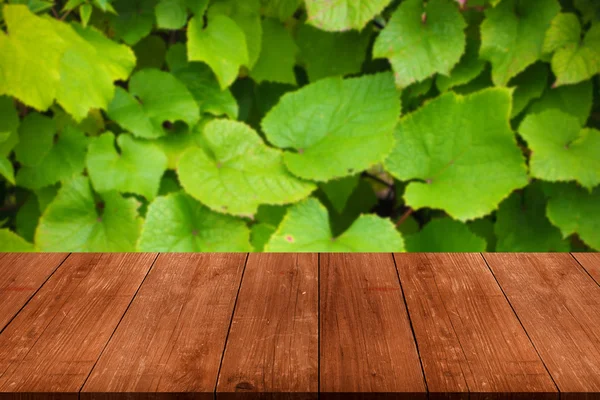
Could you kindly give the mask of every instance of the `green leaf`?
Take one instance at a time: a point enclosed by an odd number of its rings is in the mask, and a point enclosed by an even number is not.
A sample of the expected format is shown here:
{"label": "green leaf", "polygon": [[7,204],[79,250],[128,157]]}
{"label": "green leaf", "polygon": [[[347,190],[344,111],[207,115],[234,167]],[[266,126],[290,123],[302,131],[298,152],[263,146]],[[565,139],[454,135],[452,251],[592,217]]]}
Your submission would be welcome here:
{"label": "green leaf", "polygon": [[279,20],[284,21],[291,17],[294,13],[300,6],[303,0],[260,0],[262,14],[268,17],[281,19]]}
{"label": "green leaf", "polygon": [[494,222],[492,217],[486,217],[473,220],[468,222],[467,224],[470,230],[478,236],[485,239],[487,243],[486,251],[491,252],[495,251],[497,239],[494,232]]}
{"label": "green leaf", "polygon": [[374,215],[362,215],[353,223],[351,227],[339,236],[334,238],[331,231],[326,208],[314,198],[310,198],[291,207],[284,219],[265,247],[265,251],[270,252],[383,252],[404,251],[404,245],[402,237],[391,222],[387,219],[383,219]]}
{"label": "green leaf", "polygon": [[311,183],[301,181],[290,174],[285,168],[282,162],[282,153],[265,145],[259,135],[251,128],[240,122],[221,120],[208,122],[204,129],[204,142],[207,149],[191,148],[181,156],[178,168],[178,174],[181,184],[188,193],[215,211],[238,215],[250,215],[256,213],[259,204],[284,204],[296,202],[308,196],[316,187]]}
{"label": "green leaf", "polygon": [[396,130],[396,146],[385,163],[387,170],[399,180],[419,180],[408,184],[404,197],[407,204],[416,210],[425,207],[442,209],[455,219],[464,221],[484,216],[493,211],[501,201],[515,189],[525,186],[528,182],[524,160],[509,124],[511,93],[509,89],[489,88],[465,97],[448,92],[431,101],[415,112],[402,118]]}
{"label": "green leaf", "polygon": [[546,87],[548,80],[548,69],[546,65],[542,63],[535,63],[527,68],[527,69],[512,79],[509,84],[510,87],[515,87],[513,94],[513,106],[511,116],[513,118],[519,115],[527,106],[532,100],[540,98]]}
{"label": "green leaf", "polygon": [[269,141],[280,148],[294,149],[284,153],[284,161],[289,170],[295,175],[310,180],[325,181],[354,174],[384,159],[393,145],[393,131],[400,113],[400,103],[398,94],[394,87],[390,72],[344,80],[340,78],[327,78],[307,86],[295,92],[284,95],[277,106],[272,108],[262,122],[262,127]]}
{"label": "green leaf", "polygon": [[137,60],[136,69],[154,68],[161,69],[165,61],[166,51],[167,51],[165,42],[159,35],[151,35],[144,38],[133,47]]}
{"label": "green leaf", "polygon": [[169,122],[183,121],[191,127],[199,122],[199,112],[197,104],[193,96],[184,84],[172,75],[166,72],[155,69],[146,69],[137,72],[133,75],[129,83],[129,93],[121,88],[117,88],[115,97],[108,108],[108,116],[122,127],[138,137],[151,139],[166,135],[162,124]]}
{"label": "green leaf", "polygon": [[581,125],[585,125],[592,109],[593,93],[593,85],[591,81],[586,81],[578,84],[556,87],[558,88],[547,89],[540,99],[532,103],[528,110],[528,113],[539,113],[546,110],[557,109],[572,115],[578,118]]}
{"label": "green leaf", "polygon": [[298,49],[293,39],[290,34],[280,22],[272,19],[264,19],[262,23],[263,39],[262,51],[256,63],[250,72],[250,76],[257,82],[266,81],[284,83],[295,85],[296,81],[294,70]]}
{"label": "green leaf", "polygon": [[240,67],[249,63],[245,34],[241,29],[231,18],[220,14],[213,17],[205,29],[203,29],[203,16],[197,16],[193,17],[188,25],[188,39],[187,43],[188,57],[190,61],[202,61],[209,65],[216,75],[222,90],[230,86],[236,78]]}
{"label": "green leaf", "polygon": [[36,250],[33,245],[27,242],[22,238],[13,232],[7,229],[0,229],[0,252],[32,252]]}
{"label": "green leaf", "polygon": [[406,249],[410,252],[478,252],[485,251],[487,243],[484,239],[474,234],[464,223],[448,218],[434,219],[424,226],[422,230],[415,234],[406,236]]}
{"label": "green leaf", "polygon": [[172,45],[167,54],[167,62],[174,76],[186,85],[188,89],[192,94],[198,105],[201,113],[209,113],[216,116],[226,115],[233,119],[237,119],[238,113],[238,104],[229,89],[221,90],[216,77],[211,69],[205,63],[194,62],[188,63],[186,57],[186,50],[183,44]]}
{"label": "green leaf", "polygon": [[578,17],[572,13],[559,13],[552,21],[550,26],[546,32],[543,44],[543,53],[551,53],[571,43],[578,43],[581,38],[581,26]]}
{"label": "green leaf", "polygon": [[[88,140],[84,133],[69,124],[59,133],[55,140],[53,133],[50,137],[50,147],[35,165],[23,165],[17,173],[16,180],[18,185],[30,189],[40,189],[68,179],[79,174],[83,171]],[[36,146],[36,139],[32,142],[20,142],[25,146]]]}
{"label": "green leaf", "polygon": [[5,157],[4,156],[0,156],[0,176],[2,176],[9,182],[14,185],[15,185],[15,181],[14,170],[12,163]]}
{"label": "green leaf", "polygon": [[55,120],[34,112],[27,115],[22,121],[18,131],[19,135],[18,143],[15,148],[15,152],[16,158],[22,165],[32,167],[40,164],[52,149],[54,138],[57,131]]}
{"label": "green leaf", "polygon": [[35,233],[41,214],[39,203],[35,194],[36,193],[29,193],[25,202],[19,209],[15,218],[16,226],[16,232],[28,242],[33,242]]}
{"label": "green leaf", "polygon": [[0,157],[5,157],[9,155],[18,142],[19,117],[12,99],[6,96],[0,96]]}
{"label": "green leaf", "polygon": [[359,0],[340,0],[334,1],[312,0],[305,0],[308,17],[307,22],[316,27],[322,30],[329,31],[344,31],[352,29],[362,30],[366,24],[384,9],[390,2],[390,0],[371,0],[367,1]]}
{"label": "green leaf", "polygon": [[159,28],[174,30],[177,30],[183,27],[187,21],[187,7],[186,0],[160,0],[155,9],[157,24]]}
{"label": "green leaf", "polygon": [[360,178],[360,174],[330,181],[319,185],[320,189],[324,192],[327,197],[336,210],[341,214],[344,210],[348,200],[358,185]]}
{"label": "green leaf", "polygon": [[251,243],[253,248],[255,252],[263,252],[265,246],[270,239],[273,234],[276,230],[276,226],[264,223],[259,223],[252,226],[251,231]]}
{"label": "green leaf", "polygon": [[485,62],[479,58],[478,52],[479,50],[479,45],[478,41],[469,38],[467,41],[465,54],[462,57],[457,65],[452,70],[448,76],[444,75],[438,75],[436,79],[436,85],[439,91],[443,92],[453,87],[469,83],[483,72],[485,66]]}
{"label": "green leaf", "polygon": [[149,208],[138,247],[139,251],[186,252],[228,252],[251,251],[249,240],[249,231],[246,225],[242,220],[213,212],[189,196],[182,193],[176,193],[156,198]]}
{"label": "green leaf", "polygon": [[207,12],[208,24],[215,15],[224,15],[232,19],[243,32],[244,34],[248,52],[248,63],[244,64],[250,69],[253,68],[261,53],[262,49],[262,31],[260,11],[260,0],[246,0],[242,1],[236,0],[212,0],[211,5]]}
{"label": "green leaf", "polygon": [[80,6],[79,11],[81,22],[83,27],[86,28],[88,24],[92,14],[93,8],[91,4],[84,4]]}
{"label": "green leaf", "polygon": [[308,74],[309,80],[313,82],[326,77],[337,76],[343,76],[359,73],[364,62],[372,33],[372,29],[368,27],[360,32],[355,31],[339,32],[326,32],[307,24],[302,24],[296,31],[296,40],[300,51],[300,55]]}
{"label": "green leaf", "polygon": [[172,130],[165,136],[155,140],[153,142],[167,156],[167,168],[171,170],[175,170],[183,153],[191,147],[202,145],[202,131],[206,122],[209,121],[203,121],[191,129],[182,124],[176,124]]}
{"label": "green leaf", "polygon": [[46,209],[41,218],[35,237],[35,242],[41,251],[104,252],[122,252],[133,251],[142,225],[142,219],[137,215],[138,202],[132,198],[126,199],[113,192],[106,193],[101,196],[102,202],[96,203],[88,179],[84,177],[76,177],[63,186],[54,200]]}
{"label": "green leaf", "polygon": [[592,192],[582,189],[573,184],[554,184],[549,198],[547,209],[547,215],[551,222],[559,228],[565,238],[575,233],[589,246],[595,250],[600,251],[600,187],[596,187]]}
{"label": "green leaf", "polygon": [[129,45],[134,45],[150,33],[155,21],[155,7],[158,0],[115,0],[113,5],[116,12],[115,14],[109,14],[109,19],[111,26],[114,31],[117,38],[119,38]]}
{"label": "green leaf", "polygon": [[406,0],[399,6],[386,26],[376,40],[373,50],[373,58],[389,58],[395,74],[396,85],[401,88],[408,86],[412,83],[422,81],[438,72],[448,76],[459,61],[465,50],[466,41],[464,31],[466,24],[455,2],[448,0],[431,0],[425,3],[421,0]]}
{"label": "green leaf", "polygon": [[161,178],[167,168],[167,156],[152,143],[134,139],[131,135],[122,134],[117,137],[117,142],[120,152],[115,148],[115,136],[109,132],[91,140],[88,151],[86,162],[88,172],[95,190],[100,193],[114,191],[125,193],[136,193],[151,201],[158,193]]}
{"label": "green leaf", "polygon": [[531,176],[549,181],[563,181],[576,180],[589,190],[600,183],[600,131],[590,128],[582,129],[577,118],[557,110],[550,110],[537,114],[530,114],[524,119],[519,128],[519,133],[527,142],[532,152],[530,163]]}
{"label": "green leaf", "polygon": [[[580,28],[573,32],[565,33],[562,42],[556,39],[550,43],[554,46],[561,45],[554,54],[551,61],[552,69],[557,78],[555,86],[578,83],[589,79],[593,76],[600,72],[600,23],[594,23],[581,41],[580,36]],[[578,25],[579,20],[575,19]]]}
{"label": "green leaf", "polygon": [[530,252],[569,251],[569,243],[564,241],[559,230],[550,223],[546,216],[546,200],[542,191],[536,184],[526,187],[523,193],[515,192],[507,199],[502,202],[496,215],[496,221],[494,229],[498,239],[495,251],[506,252]]}
{"label": "green leaf", "polygon": [[209,4],[209,0],[186,0],[187,5],[188,7],[194,15],[204,15]]}
{"label": "green leaf", "polygon": [[495,7],[487,9],[485,13],[486,18],[481,26],[482,45],[480,51],[480,57],[491,62],[492,66],[492,77],[495,85],[505,86],[509,80],[541,57],[545,34],[551,22],[561,9],[557,0],[531,0],[527,1],[513,0],[503,0]]}

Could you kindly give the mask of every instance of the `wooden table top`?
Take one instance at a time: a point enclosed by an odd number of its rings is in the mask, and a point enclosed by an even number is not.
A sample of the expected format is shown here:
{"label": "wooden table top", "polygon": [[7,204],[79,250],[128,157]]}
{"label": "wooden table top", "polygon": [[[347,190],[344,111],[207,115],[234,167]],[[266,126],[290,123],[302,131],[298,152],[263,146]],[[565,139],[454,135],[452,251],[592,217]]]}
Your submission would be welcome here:
{"label": "wooden table top", "polygon": [[0,399],[66,398],[70,399],[197,398],[271,398],[310,399],[339,397],[413,399],[437,398],[600,399],[600,253],[512,254],[495,253],[413,254],[260,254],[256,253],[168,254],[145,253],[131,254],[34,254],[0,253]]}

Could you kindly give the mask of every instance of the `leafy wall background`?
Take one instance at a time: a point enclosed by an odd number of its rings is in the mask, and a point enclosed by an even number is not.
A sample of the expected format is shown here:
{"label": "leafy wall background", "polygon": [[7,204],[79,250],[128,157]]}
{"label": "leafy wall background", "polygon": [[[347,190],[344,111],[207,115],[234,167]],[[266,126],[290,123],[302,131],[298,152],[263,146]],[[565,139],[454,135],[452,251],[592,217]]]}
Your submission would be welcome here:
{"label": "leafy wall background", "polygon": [[0,251],[569,251],[600,250],[600,110],[598,73],[600,69],[600,3],[592,0],[139,0],[0,0]]}

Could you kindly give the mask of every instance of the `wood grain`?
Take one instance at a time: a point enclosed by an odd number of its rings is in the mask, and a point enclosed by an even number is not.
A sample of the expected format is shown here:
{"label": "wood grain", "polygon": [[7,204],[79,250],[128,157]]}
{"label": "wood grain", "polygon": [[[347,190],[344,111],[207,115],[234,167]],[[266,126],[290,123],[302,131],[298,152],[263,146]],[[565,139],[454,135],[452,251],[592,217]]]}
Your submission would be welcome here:
{"label": "wood grain", "polygon": [[592,278],[600,285],[600,253],[572,253],[573,257],[578,261]]}
{"label": "wood grain", "polygon": [[217,399],[261,398],[294,399],[316,399],[318,395],[318,254],[250,254],[243,279],[224,356],[217,389]]}
{"label": "wood grain", "polygon": [[0,333],[10,321],[66,258],[69,253],[53,253],[49,254],[29,253],[0,253]]}
{"label": "wood grain", "polygon": [[396,263],[414,330],[431,398],[448,396],[458,398],[478,398],[487,398],[496,393],[496,398],[558,398],[557,390],[543,364],[484,260],[479,253],[423,253],[419,254],[394,254]]}
{"label": "wood grain", "polygon": [[13,393],[14,398],[25,396],[45,398],[43,392],[61,393],[68,398],[76,398],[80,389],[155,259],[156,254],[72,254],[67,259],[0,335],[0,391]]}
{"label": "wood grain", "polygon": [[169,398],[169,394],[186,393],[187,397],[212,399],[216,385],[218,371],[247,254],[209,254],[161,254],[144,282],[132,304],[82,390],[80,399],[126,399]]}
{"label": "wood grain", "polygon": [[391,254],[360,254],[333,253],[320,255],[320,385],[321,395],[327,398],[347,398],[349,394],[368,394],[369,398],[378,394],[382,397],[407,398],[413,399],[426,398],[426,390],[419,359],[393,259]]}
{"label": "wood grain", "polygon": [[[497,254],[489,253],[484,256],[537,349],[561,393],[561,399],[582,399],[600,398],[600,288],[568,253],[540,254],[533,253]],[[596,393],[591,395],[583,392]]]}

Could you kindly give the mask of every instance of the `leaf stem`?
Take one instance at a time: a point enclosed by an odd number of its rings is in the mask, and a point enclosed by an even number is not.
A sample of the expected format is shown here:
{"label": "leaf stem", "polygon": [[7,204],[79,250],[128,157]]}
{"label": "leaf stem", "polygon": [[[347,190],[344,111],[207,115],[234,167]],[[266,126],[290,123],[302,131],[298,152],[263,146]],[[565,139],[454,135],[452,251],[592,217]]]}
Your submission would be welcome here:
{"label": "leaf stem", "polygon": [[398,227],[411,215],[414,211],[410,206],[403,214],[400,218],[396,223],[395,226]]}

